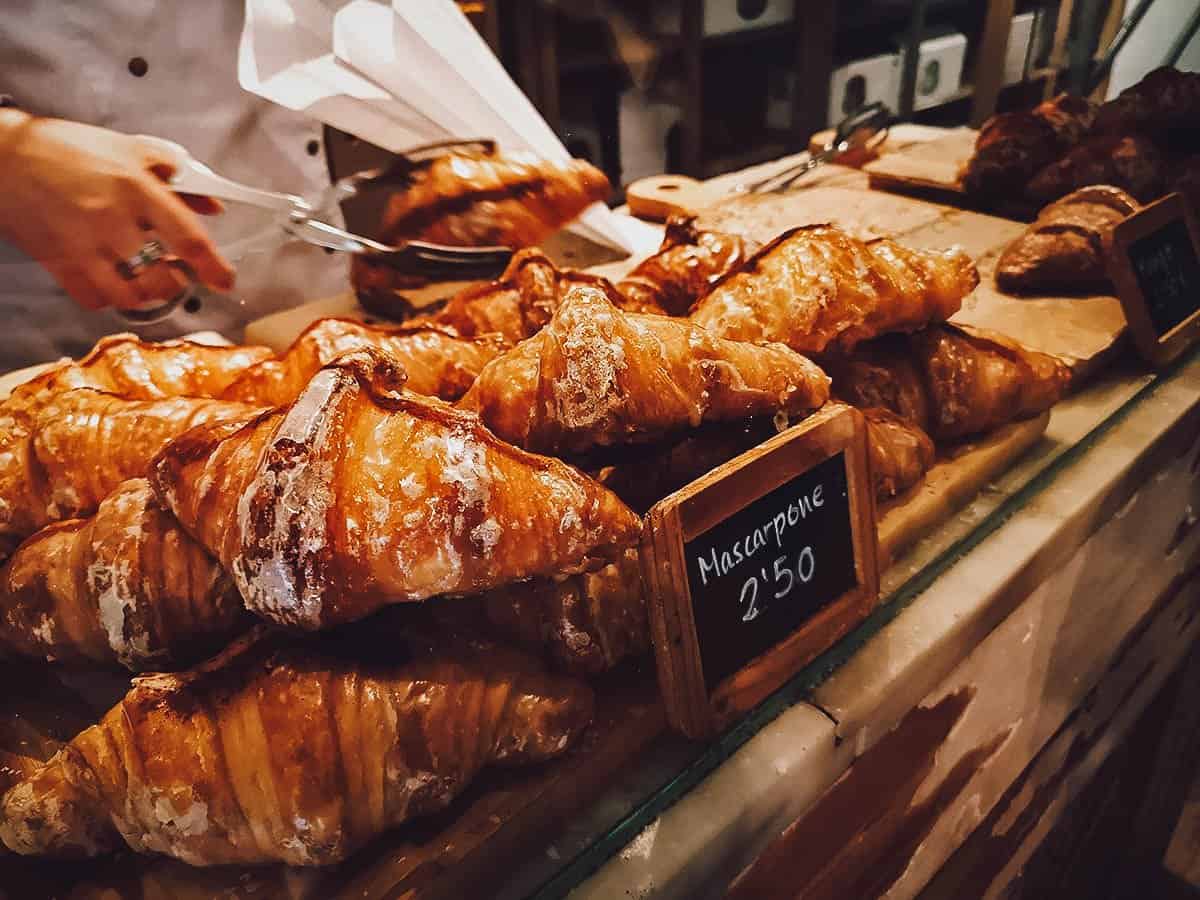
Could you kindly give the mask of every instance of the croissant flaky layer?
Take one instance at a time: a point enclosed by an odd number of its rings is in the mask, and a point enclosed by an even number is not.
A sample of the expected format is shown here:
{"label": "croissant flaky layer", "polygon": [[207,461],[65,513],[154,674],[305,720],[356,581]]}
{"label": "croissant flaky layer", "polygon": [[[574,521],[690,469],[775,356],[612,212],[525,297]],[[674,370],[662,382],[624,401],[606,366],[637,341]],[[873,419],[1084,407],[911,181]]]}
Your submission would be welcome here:
{"label": "croissant flaky layer", "polygon": [[473,246],[494,245],[519,248],[533,246],[580,214],[588,206],[607,197],[610,186],[605,175],[585,160],[558,161],[520,152],[497,155],[454,152],[435,160],[426,168],[416,173],[410,186],[393,194],[385,211],[382,232],[384,240],[419,239],[446,244]]}
{"label": "croissant flaky layer", "polygon": [[0,433],[10,428],[10,416],[26,421],[52,397],[75,388],[92,388],[133,400],[151,400],[172,397],[218,397],[245,369],[273,356],[269,348],[248,346],[214,347],[183,340],[145,342],[130,333],[103,337],[84,358],[77,361],[64,360],[48,371],[17,387],[0,406]]}
{"label": "croissant flaky layer", "polygon": [[745,341],[779,341],[803,353],[845,352],[860,342],[890,332],[916,330],[934,322],[944,321],[960,309],[963,298],[978,285],[978,272],[966,253],[958,249],[941,252],[911,250],[886,239],[864,243],[836,227],[821,225],[792,229],[768,244],[700,300],[691,314],[692,321],[721,337]]}
{"label": "croissant flaky layer", "polygon": [[930,437],[913,422],[883,408],[873,407],[861,410],[865,418],[868,450],[872,480],[877,500],[886,500],[906,490],[921,480],[934,463],[935,447]]}
{"label": "croissant flaky layer", "polygon": [[610,669],[627,658],[644,655],[650,648],[650,633],[638,551],[631,548],[612,562],[596,570],[554,579],[533,579],[492,590],[481,595],[457,599],[442,599],[430,604],[433,616],[446,625],[478,629],[484,621],[492,632],[552,661],[558,668],[582,676],[595,675]]}
{"label": "croissant flaky layer", "polygon": [[105,496],[127,479],[144,475],[154,455],[173,437],[200,423],[244,416],[255,408],[243,404],[206,399],[177,397],[155,400],[133,401],[84,387],[52,396],[26,425],[0,437],[0,539],[23,539],[50,522],[92,514]]}
{"label": "croissant flaky layer", "polygon": [[952,440],[987,431],[1016,420],[1033,417],[1050,408],[1065,394],[1070,381],[1070,370],[1058,359],[1023,347],[999,336],[970,333],[951,326],[938,326],[909,336],[886,339],[864,348],[856,357],[832,366],[835,394],[860,408],[883,407],[913,422],[936,440]]}
{"label": "croissant flaky layer", "polygon": [[292,403],[320,368],[343,353],[366,347],[374,347],[392,356],[408,375],[406,386],[411,391],[452,401],[462,396],[486,363],[508,348],[508,343],[495,334],[463,339],[447,329],[432,326],[392,327],[369,325],[347,319],[329,318],[319,320],[307,328],[280,358],[261,362],[245,371],[223,394],[223,398],[266,406],[282,406]]}
{"label": "croissant flaky layer", "polygon": [[622,309],[631,312],[681,316],[723,276],[738,266],[746,258],[743,240],[735,235],[698,229],[692,219],[672,219],[667,225],[663,244],[659,250],[636,267],[616,285]]}
{"label": "croissant flaky layer", "polygon": [[477,412],[490,429],[504,439],[532,450],[553,453],[583,453],[595,447],[647,440],[707,421],[738,420],[780,412],[799,417],[821,406],[828,398],[828,378],[813,363],[783,345],[758,345],[722,339],[685,320],[621,312],[612,301],[612,289],[582,284],[573,289],[544,330],[486,366],[459,406]]}
{"label": "croissant flaky layer", "polygon": [[21,545],[0,573],[0,647],[19,656],[68,662],[118,663],[136,671],[175,667],[199,660],[249,625],[237,591],[214,559],[181,529],[172,515],[159,507],[146,479],[131,479],[108,496],[92,518],[68,520],[48,526]]}
{"label": "croissant flaky layer", "polygon": [[95,855],[125,843],[136,851],[168,854],[195,865],[280,861],[294,866],[334,863],[387,828],[447,806],[485,765],[538,762],[562,753],[592,719],[593,700],[585,684],[546,674],[528,658],[502,647],[442,639],[410,648],[390,634],[368,651],[360,634],[343,649],[314,641],[292,646],[276,637],[248,638],[214,660],[187,673],[142,677],[121,703],[3,797],[0,841],[21,854]]}
{"label": "croissant flaky layer", "polygon": [[517,580],[569,570],[590,556],[610,554],[637,540],[641,521],[611,493],[563,462],[526,453],[497,439],[472,414],[400,390],[401,377],[389,359],[372,350],[361,350],[322,369],[290,408],[261,415],[249,423],[198,428],[170,444],[156,461],[152,479],[159,495],[192,535],[217,556],[234,577],[249,609],[283,624],[314,628],[359,618],[390,602],[420,600],[444,593],[474,593]]}

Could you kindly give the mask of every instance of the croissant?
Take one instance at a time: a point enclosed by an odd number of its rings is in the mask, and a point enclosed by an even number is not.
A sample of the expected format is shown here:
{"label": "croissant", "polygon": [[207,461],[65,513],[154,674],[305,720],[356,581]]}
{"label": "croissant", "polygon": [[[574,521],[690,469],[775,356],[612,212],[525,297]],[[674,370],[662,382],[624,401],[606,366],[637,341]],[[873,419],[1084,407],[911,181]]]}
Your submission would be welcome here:
{"label": "croissant", "polygon": [[92,856],[116,848],[122,841],[137,852],[169,854],[194,865],[276,862],[303,866],[335,863],[387,828],[446,807],[486,765],[532,763],[556,757],[575,741],[590,721],[594,702],[586,685],[544,673],[532,660],[506,648],[472,643],[410,644],[411,660],[394,637],[366,650],[369,632],[347,647],[309,640],[290,645],[277,636],[251,635],[196,670],[138,678],[124,699],[33,774],[10,789],[0,803],[0,841],[19,854]]}
{"label": "croissant", "polygon": [[937,252],[907,249],[889,240],[861,242],[835,226],[819,225],[791,229],[765,246],[697,303],[691,314],[692,321],[719,336],[741,341],[779,341],[802,353],[845,352],[867,339],[892,331],[912,331],[951,317],[978,283],[978,271],[962,249]]}
{"label": "croissant", "polygon": [[755,345],[718,338],[685,320],[620,312],[614,304],[612,287],[582,285],[574,287],[544,330],[486,366],[459,406],[476,412],[499,437],[525,448],[548,453],[582,453],[597,446],[643,441],[706,421],[737,420],[779,412],[800,417],[821,406],[828,399],[828,379],[813,363],[782,345]]}
{"label": "croissant", "polygon": [[245,610],[230,580],[211,557],[182,531],[171,514],[158,507],[147,480],[139,478],[125,482],[103,501],[94,517],[53,523],[22,544],[0,572],[0,647],[19,656],[68,662],[118,663],[134,671],[177,666],[200,659],[247,627]]}
{"label": "croissant", "polygon": [[173,437],[200,423],[243,416],[255,409],[244,404],[206,399],[177,397],[155,400],[133,401],[83,387],[53,396],[22,426],[0,437],[0,541],[19,541],[52,521],[92,514],[105,496],[127,479],[144,475],[153,456]]}
{"label": "croissant", "polygon": [[638,540],[641,521],[608,491],[564,463],[526,453],[497,439],[473,415],[402,391],[403,374],[388,357],[365,347],[321,369],[291,408],[260,415],[249,422],[219,423],[195,429],[168,445],[154,463],[152,479],[159,496],[183,524],[233,575],[248,609],[279,623],[312,629],[359,618],[391,602],[422,600],[435,595],[476,593],[512,581],[559,572]]}
{"label": "croissant", "polygon": [[1164,192],[1168,175],[1166,159],[1149,138],[1134,136],[1099,136],[1088,139],[1073,148],[1061,158],[1049,164],[1035,174],[1026,187],[1026,198],[1040,205],[1050,202],[1081,188],[1093,185],[1112,185],[1126,191],[1140,202],[1150,202]]}
{"label": "croissant", "polygon": [[1151,71],[1136,84],[1126,89],[1117,97],[1104,103],[1097,112],[1095,124],[1097,132],[1111,134],[1142,133],[1165,139],[1174,146],[1189,146],[1195,150],[1197,124],[1200,120],[1200,73],[1184,72],[1165,66]]}
{"label": "croissant", "polygon": [[586,207],[605,198],[611,188],[605,174],[583,159],[557,161],[518,151],[501,155],[456,152],[434,159],[427,167],[418,171],[407,188],[390,196],[382,227],[383,240],[417,239],[452,245],[476,246],[487,245],[519,248],[533,246],[579,215]]}
{"label": "croissant", "polygon": [[547,656],[557,667],[579,676],[593,676],[609,670],[625,659],[646,654],[650,648],[650,634],[638,552],[633,547],[602,568],[555,579],[533,579],[494,589],[478,596],[440,600],[431,604],[433,615],[441,623],[469,630],[484,621],[498,637],[510,640],[529,651]]}
{"label": "croissant", "polygon": [[991,117],[981,127],[972,156],[965,165],[962,179],[966,192],[992,199],[1004,199],[1006,195],[1017,195],[1035,173],[1056,159],[1082,139],[1096,117],[1096,110],[1088,99],[1061,94],[1030,110],[1002,113]]}
{"label": "croissant", "polygon": [[901,338],[882,341],[868,349],[864,357],[831,366],[835,394],[860,407],[883,407],[910,421],[937,441],[953,440],[996,428],[1013,421],[1033,417],[1050,408],[1063,396],[1071,380],[1068,368],[1054,357],[1028,349],[1000,336],[969,333],[952,326],[938,326]]}
{"label": "croissant", "polygon": [[684,316],[695,301],[707,292],[714,283],[744,260],[744,245],[740,236],[700,230],[692,218],[668,220],[663,243],[658,252],[643,261],[615,286],[622,299],[619,304],[624,311],[677,316]]}
{"label": "croissant", "polygon": [[528,249],[516,253],[501,277],[493,282],[467,288],[450,298],[445,307],[433,315],[409,320],[417,324],[435,324],[450,328],[464,337],[474,337],[486,334],[496,334],[512,345],[538,332],[548,321],[560,304],[567,289],[577,283],[596,283],[597,276],[557,268],[540,250]]}
{"label": "croissant", "polygon": [[77,388],[91,388],[119,395],[127,399],[148,400],[180,396],[217,398],[245,369],[273,356],[269,348],[248,346],[209,346],[185,340],[146,342],[129,333],[105,336],[79,361],[64,360],[46,372],[17,387],[0,407],[0,432],[11,428],[10,415],[26,421],[53,396]]}
{"label": "croissant", "polygon": [[1042,209],[1034,223],[1004,250],[996,266],[995,279],[999,289],[1012,293],[1051,291],[1111,290],[1107,269],[1106,236],[1115,225],[1138,208],[1137,202],[1123,190],[1105,185],[1096,185],[1075,191]]}
{"label": "croissant", "polygon": [[279,359],[266,360],[248,369],[223,393],[224,398],[266,406],[282,406],[292,403],[318,370],[342,353],[366,346],[373,346],[392,356],[409,375],[405,386],[411,391],[455,401],[466,391],[485,363],[501,353],[509,345],[497,335],[486,335],[475,338],[462,338],[447,329],[435,326],[390,327],[363,324],[349,319],[327,318],[316,321],[305,330]]}
{"label": "croissant", "polygon": [[935,447],[929,436],[914,423],[886,409],[875,407],[861,410],[865,420],[868,452],[875,495],[878,500],[885,500],[906,490],[921,480],[934,463]]}

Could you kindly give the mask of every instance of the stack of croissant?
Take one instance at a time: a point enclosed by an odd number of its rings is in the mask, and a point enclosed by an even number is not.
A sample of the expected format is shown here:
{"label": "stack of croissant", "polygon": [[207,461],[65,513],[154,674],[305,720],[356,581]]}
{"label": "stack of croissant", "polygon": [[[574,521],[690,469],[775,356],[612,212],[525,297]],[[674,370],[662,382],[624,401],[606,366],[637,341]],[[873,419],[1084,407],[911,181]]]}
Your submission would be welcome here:
{"label": "stack of croissant", "polygon": [[109,337],[79,362],[66,361],[16,390],[0,409],[0,644],[8,656],[78,665],[118,666],[140,674],[123,700],[44,763],[21,763],[0,803],[0,841],[15,853],[90,856],[124,846],[201,865],[277,861],[299,866],[334,863],[386,828],[445,807],[487,766],[532,764],[567,752],[592,720],[590,678],[650,649],[639,553],[641,511],[678,486],[837,398],[863,409],[877,494],[885,498],[914,485],[933,462],[935,441],[955,441],[1048,409],[1065,389],[1065,371],[1048,357],[945,325],[979,278],[965,253],[910,250],[886,239],[864,243],[829,225],[795,229],[747,258],[740,239],[676,222],[658,253],[617,283],[559,268],[536,249],[521,251],[499,281],[458,294],[434,315],[387,327],[336,319],[317,321],[286,352]]}

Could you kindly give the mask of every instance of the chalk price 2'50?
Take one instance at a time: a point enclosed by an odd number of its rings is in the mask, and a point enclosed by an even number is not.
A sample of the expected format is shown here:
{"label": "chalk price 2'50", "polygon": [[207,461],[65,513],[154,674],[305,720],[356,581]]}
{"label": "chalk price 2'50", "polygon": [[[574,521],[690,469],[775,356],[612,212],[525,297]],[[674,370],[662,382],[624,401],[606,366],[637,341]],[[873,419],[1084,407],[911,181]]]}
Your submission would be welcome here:
{"label": "chalk price 2'50", "polygon": [[[805,546],[798,555],[794,571],[791,567],[787,556],[777,557],[773,563],[774,578],[769,577],[766,567],[760,569],[761,581],[769,589],[773,584],[775,588],[773,595],[775,600],[780,600],[787,596],[798,584],[805,584],[811,581],[815,572],[815,556],[811,546]],[[743,583],[738,605],[746,607],[741,621],[750,622],[757,618],[766,608],[766,603],[759,604],[760,575],[754,574]]]}

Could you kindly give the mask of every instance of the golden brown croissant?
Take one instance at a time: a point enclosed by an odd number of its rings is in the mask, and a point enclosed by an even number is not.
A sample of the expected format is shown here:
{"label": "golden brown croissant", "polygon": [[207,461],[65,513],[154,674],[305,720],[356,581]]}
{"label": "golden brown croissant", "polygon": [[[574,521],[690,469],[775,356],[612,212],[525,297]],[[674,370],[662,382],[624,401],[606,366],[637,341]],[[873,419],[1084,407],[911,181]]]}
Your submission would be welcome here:
{"label": "golden brown croissant", "polygon": [[528,449],[551,453],[582,453],[598,446],[644,441],[707,421],[737,420],[779,413],[802,416],[821,406],[828,398],[828,379],[813,363],[782,345],[758,345],[721,339],[683,319],[620,312],[614,304],[612,286],[576,285],[545,329],[487,365],[459,405],[476,412],[499,437]]}
{"label": "golden brown croissant", "polygon": [[177,667],[201,659],[247,626],[247,615],[232,583],[209,554],[184,533],[171,514],[159,508],[148,482],[143,477],[125,482],[103,501],[94,517],[53,523],[22,544],[0,572],[0,645],[8,652],[27,657],[68,662],[119,663],[134,671]]}
{"label": "golden brown croissant", "polygon": [[26,426],[0,438],[0,540],[22,539],[50,522],[93,513],[102,499],[126,479],[144,475],[152,458],[171,438],[200,423],[243,416],[255,409],[244,404],[206,399],[177,397],[155,400],[133,401],[83,387],[52,396],[34,415]]}
{"label": "golden brown croissant", "polygon": [[248,346],[213,347],[184,340],[146,342],[129,333],[105,336],[79,361],[64,360],[48,371],[17,387],[0,407],[0,430],[9,428],[8,415],[20,416],[24,421],[53,396],[77,388],[93,388],[134,400],[148,400],[179,396],[216,398],[247,368],[273,356],[269,348]]}
{"label": "golden brown croissant", "polygon": [[362,617],[389,603],[425,599],[434,595],[475,593],[509,582],[570,569],[591,555],[610,553],[637,540],[641,521],[612,494],[565,463],[524,452],[497,439],[475,416],[436,401],[401,391],[403,373],[380,352],[368,347],[342,357],[319,372],[291,408],[264,414],[248,423],[218,423],[193,430],[168,446],[156,461],[152,480],[160,497],[185,526],[232,573],[249,610],[278,622],[313,629]]}
{"label": "golden brown croissant", "polygon": [[293,402],[317,371],[342,353],[366,346],[375,347],[392,356],[408,373],[407,388],[418,393],[453,401],[462,396],[486,363],[508,348],[508,344],[496,334],[464,339],[446,328],[435,326],[410,326],[392,327],[364,324],[350,319],[327,318],[316,321],[303,332],[280,358],[261,362],[245,371],[223,394],[223,398],[266,406],[282,406]]}
{"label": "golden brown croissant", "polygon": [[442,647],[412,646],[409,661],[396,635],[366,650],[367,632],[347,647],[311,640],[290,644],[277,637],[252,635],[210,662],[182,674],[143,676],[115,708],[2,798],[0,841],[19,854],[95,855],[125,843],[138,852],[168,854],[195,865],[280,861],[294,866],[335,863],[377,834],[406,820],[445,808],[486,765],[534,763],[559,755],[580,735],[592,716],[592,696],[585,684],[547,674],[529,658],[498,646],[444,642]]}
{"label": "golden brown croissant", "polygon": [[861,410],[865,420],[870,467],[876,498],[883,501],[906,490],[921,480],[935,461],[935,447],[929,436],[913,422],[883,408],[875,407]]}
{"label": "golden brown croissant", "polygon": [[650,648],[650,632],[637,549],[632,548],[601,569],[553,579],[533,579],[498,588],[478,596],[439,600],[430,604],[435,619],[470,630],[485,622],[492,632],[546,658],[563,670],[580,675],[596,675],[612,668],[624,659],[646,654]]}
{"label": "golden brown croissant", "polygon": [[530,249],[516,253],[498,281],[465,289],[450,299],[445,307],[432,316],[410,320],[420,324],[437,324],[451,328],[459,334],[468,337],[496,333],[512,345],[537,333],[548,321],[560,304],[567,289],[578,283],[596,283],[599,279],[595,276],[568,270],[559,270],[540,250]]}
{"label": "golden brown croissant", "polygon": [[1050,408],[1064,395],[1070,380],[1070,371],[1055,357],[1027,349],[1003,337],[969,333],[952,326],[937,326],[900,339],[885,341],[869,349],[868,361],[857,360],[831,367],[836,395],[862,407],[881,406],[908,419],[938,441],[951,440],[987,431],[1016,420],[1033,417]]}
{"label": "golden brown croissant", "polygon": [[676,219],[668,221],[663,243],[659,250],[640,264],[615,286],[622,298],[620,307],[629,312],[684,316],[695,301],[708,292],[712,285],[744,260],[744,244],[739,236],[699,229],[692,218]]}
{"label": "golden brown croissant", "polygon": [[978,283],[978,271],[965,253],[958,249],[941,252],[910,250],[886,239],[864,243],[833,226],[819,225],[791,229],[764,247],[696,304],[690,318],[720,337],[746,341],[779,341],[803,353],[847,352],[859,342],[890,332],[912,331],[949,318]]}
{"label": "golden brown croissant", "polygon": [[501,155],[454,152],[434,160],[426,167],[417,171],[410,186],[390,197],[383,219],[382,238],[387,243],[409,238],[462,246],[502,246],[521,248],[535,245],[579,215],[588,206],[607,197],[610,188],[606,175],[584,160],[555,161],[520,151]]}

